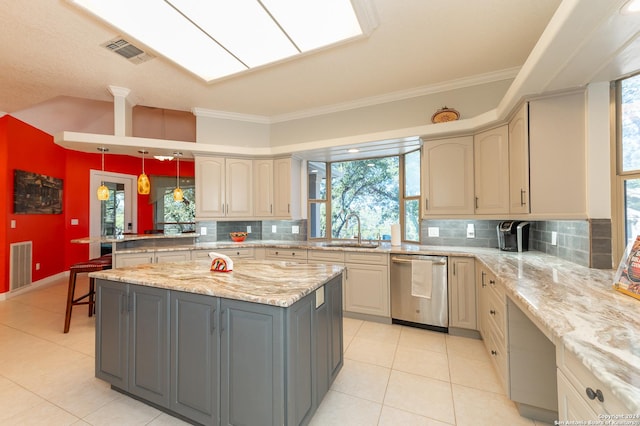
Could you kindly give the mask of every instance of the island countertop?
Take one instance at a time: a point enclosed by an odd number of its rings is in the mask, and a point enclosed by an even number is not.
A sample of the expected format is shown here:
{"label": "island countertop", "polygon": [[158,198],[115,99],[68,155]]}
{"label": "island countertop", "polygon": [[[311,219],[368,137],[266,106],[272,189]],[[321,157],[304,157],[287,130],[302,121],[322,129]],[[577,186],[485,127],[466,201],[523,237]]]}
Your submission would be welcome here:
{"label": "island countertop", "polygon": [[345,269],[340,265],[306,264],[287,262],[260,261],[252,260],[235,260],[233,272],[210,272],[211,261],[207,260],[192,261],[151,264],[145,264],[94,272],[88,275],[93,278],[207,295],[224,298],[284,307],[289,307],[306,295],[314,291],[332,278],[337,276]]}

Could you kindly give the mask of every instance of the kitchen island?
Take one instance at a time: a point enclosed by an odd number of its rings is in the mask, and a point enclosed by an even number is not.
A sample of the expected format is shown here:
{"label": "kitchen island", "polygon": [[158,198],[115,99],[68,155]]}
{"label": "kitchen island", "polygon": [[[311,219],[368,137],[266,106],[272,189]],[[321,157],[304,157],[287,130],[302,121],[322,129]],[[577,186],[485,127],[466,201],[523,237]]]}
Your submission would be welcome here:
{"label": "kitchen island", "polygon": [[210,272],[210,260],[140,265],[92,273],[91,277],[96,279],[96,377],[107,381],[115,389],[189,421],[204,424],[261,424],[295,425],[308,423],[342,366],[342,266],[314,265],[284,262],[237,261],[232,272]]}

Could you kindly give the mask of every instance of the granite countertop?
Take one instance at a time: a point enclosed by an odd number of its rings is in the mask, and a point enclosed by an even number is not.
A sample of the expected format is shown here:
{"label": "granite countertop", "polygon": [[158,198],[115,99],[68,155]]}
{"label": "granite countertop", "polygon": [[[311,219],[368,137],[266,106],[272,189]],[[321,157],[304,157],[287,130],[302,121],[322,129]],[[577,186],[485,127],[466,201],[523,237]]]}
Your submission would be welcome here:
{"label": "granite countertop", "polygon": [[[405,243],[396,247],[384,242],[377,248],[343,248],[315,242],[251,241],[236,243],[230,242],[198,243],[191,246],[174,247],[178,249],[199,249],[214,250],[218,248],[253,247],[269,247],[367,252],[371,253],[447,255],[473,257],[492,271],[505,286],[507,296],[519,305],[554,344],[563,345],[581,360],[587,369],[598,379],[611,389],[612,393],[627,406],[630,412],[640,413],[640,314],[640,301],[612,290],[614,271],[593,269],[575,264],[557,257],[534,251],[519,253],[504,252],[493,248],[426,246]],[[125,252],[133,252],[145,249],[132,249]],[[271,262],[258,262],[265,266]],[[153,250],[172,249],[167,247]]]}
{"label": "granite countertop", "polygon": [[71,243],[80,244],[105,243],[118,243],[143,240],[173,239],[182,238],[197,238],[199,235],[195,233],[186,233],[164,234],[130,234],[115,236],[108,236],[88,237],[73,239],[72,238]]}
{"label": "granite countertop", "polygon": [[211,260],[206,260],[147,264],[101,271],[91,273],[89,277],[114,281],[155,287],[270,305],[285,307],[290,306],[341,273],[344,267],[336,265],[316,265],[288,262],[259,261],[251,260],[234,260],[234,270],[230,272],[210,272]]}

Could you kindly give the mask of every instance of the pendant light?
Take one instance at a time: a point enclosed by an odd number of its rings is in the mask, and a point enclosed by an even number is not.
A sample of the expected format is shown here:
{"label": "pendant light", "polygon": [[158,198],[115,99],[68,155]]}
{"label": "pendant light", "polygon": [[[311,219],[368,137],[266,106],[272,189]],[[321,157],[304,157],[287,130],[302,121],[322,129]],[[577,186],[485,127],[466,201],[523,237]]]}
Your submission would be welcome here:
{"label": "pendant light", "polygon": [[138,194],[145,195],[150,194],[150,181],[148,177],[145,173],[144,164],[144,155],[149,152],[145,150],[139,150],[138,152],[142,154],[142,173],[138,176],[137,183],[137,188]]}
{"label": "pendant light", "polygon": [[174,156],[177,160],[177,170],[176,187],[173,192],[173,195],[174,201],[179,202],[183,202],[184,197],[183,196],[183,192],[181,188],[180,189],[179,176],[179,160],[180,158],[183,154],[180,152],[174,152]]}
{"label": "pendant light", "polygon": [[[104,181],[102,181],[100,186],[97,190],[97,196],[98,200],[104,201],[109,199],[109,189],[104,185]],[[102,147],[98,147],[97,149],[101,152],[102,166],[102,172],[104,172],[104,152],[109,152],[108,148]]]}

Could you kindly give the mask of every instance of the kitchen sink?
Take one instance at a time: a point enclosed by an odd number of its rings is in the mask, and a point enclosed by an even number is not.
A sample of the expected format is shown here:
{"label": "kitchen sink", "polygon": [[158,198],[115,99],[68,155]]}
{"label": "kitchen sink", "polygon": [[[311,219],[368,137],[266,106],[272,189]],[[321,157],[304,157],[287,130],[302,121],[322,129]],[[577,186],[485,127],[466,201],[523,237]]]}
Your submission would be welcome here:
{"label": "kitchen sink", "polygon": [[352,248],[363,248],[374,249],[380,246],[374,243],[370,243],[364,242],[360,243],[354,242],[330,242],[328,243],[324,243],[323,246],[326,247]]}

